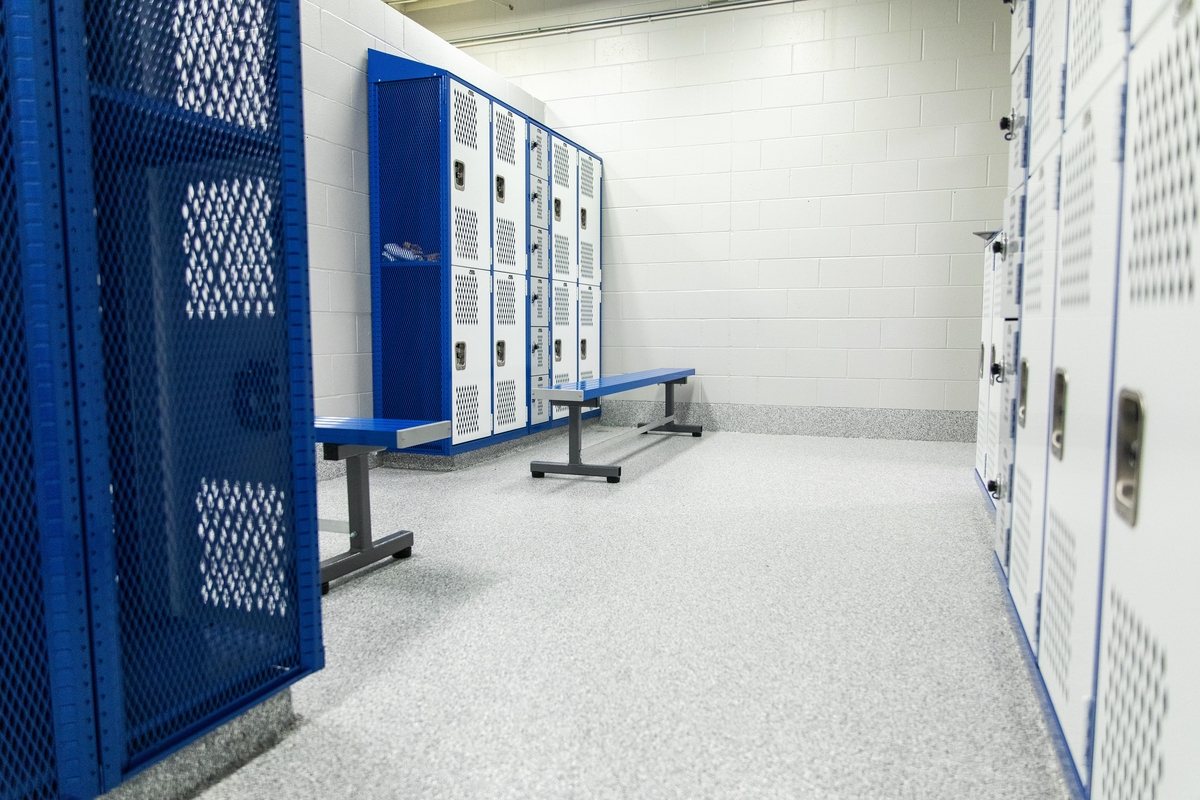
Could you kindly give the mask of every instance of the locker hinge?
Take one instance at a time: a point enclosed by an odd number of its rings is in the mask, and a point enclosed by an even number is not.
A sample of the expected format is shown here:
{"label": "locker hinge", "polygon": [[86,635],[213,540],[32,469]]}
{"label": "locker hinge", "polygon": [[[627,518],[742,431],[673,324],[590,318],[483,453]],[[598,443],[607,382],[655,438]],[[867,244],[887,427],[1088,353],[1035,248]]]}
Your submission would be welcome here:
{"label": "locker hinge", "polygon": [[1096,715],[1096,701],[1094,696],[1089,698],[1087,710],[1087,729],[1085,759],[1085,769],[1084,774],[1090,774],[1091,770],[1094,751],[1095,719]]}

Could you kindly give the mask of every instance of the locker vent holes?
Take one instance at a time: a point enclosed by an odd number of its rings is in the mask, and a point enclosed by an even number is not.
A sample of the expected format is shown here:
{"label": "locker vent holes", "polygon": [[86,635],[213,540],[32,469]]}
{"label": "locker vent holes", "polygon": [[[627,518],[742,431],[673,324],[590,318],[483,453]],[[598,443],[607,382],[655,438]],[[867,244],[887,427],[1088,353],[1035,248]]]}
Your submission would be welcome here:
{"label": "locker vent holes", "polygon": [[1045,222],[1046,198],[1045,181],[1041,179],[1034,180],[1031,175],[1027,217],[1027,240],[1023,306],[1025,313],[1038,313],[1041,309],[1042,284],[1046,259]]}
{"label": "locker vent holes", "polygon": [[1102,709],[1097,738],[1099,797],[1126,800],[1150,800],[1157,797],[1158,786],[1163,774],[1163,754],[1160,748],[1163,724],[1168,711],[1167,663],[1165,651],[1153,634],[1118,593],[1113,589],[1109,595],[1110,615],[1107,643],[1101,657],[1107,662],[1108,673],[1101,701]]}
{"label": "locker vent holes", "polygon": [[1028,551],[1031,537],[1030,522],[1032,483],[1028,475],[1022,468],[1018,467],[1015,471],[1015,478],[1013,490],[1013,537],[1011,547],[1010,576],[1009,586],[1019,594],[1022,601],[1027,600],[1027,588],[1029,557]]}
{"label": "locker vent holes", "polygon": [[1200,84],[1200,16],[1192,14],[1176,27],[1175,38],[1155,63],[1131,79],[1130,129],[1134,131],[1128,166],[1132,179],[1126,280],[1131,304],[1193,302],[1196,278],[1192,262],[1193,233],[1198,223],[1195,164],[1200,155],[1200,114],[1195,101]]}
{"label": "locker vent holes", "polygon": [[594,163],[592,159],[588,157],[582,157],[580,161],[580,191],[583,196],[594,199]]}
{"label": "locker vent holes", "polygon": [[554,270],[556,275],[567,277],[570,273],[569,266],[569,249],[570,245],[567,237],[559,234],[554,234]]}
{"label": "locker vent holes", "polygon": [[498,264],[515,268],[517,264],[516,239],[516,225],[510,220],[502,218],[497,218],[496,243],[496,257]]}
{"label": "locker vent holes", "polygon": [[454,240],[455,256],[461,260],[474,262],[478,260],[479,244],[478,217],[475,211],[461,207],[454,206]]}
{"label": "locker vent holes", "polygon": [[181,0],[174,4],[171,32],[176,39],[174,64],[178,81],[175,97],[178,107],[257,131],[264,131],[271,126],[272,102],[275,87],[267,83],[275,69],[267,50],[275,47],[269,40],[274,22],[269,17],[270,4],[263,0],[220,0],[213,2],[198,0]]}
{"label": "locker vent holes", "polygon": [[1095,135],[1093,126],[1064,156],[1063,182],[1061,266],[1059,282],[1059,302],[1063,308],[1087,308],[1090,300],[1090,265],[1093,253],[1092,219],[1095,206],[1094,178],[1096,163]]}
{"label": "locker vent holes", "polygon": [[510,426],[517,423],[516,380],[513,379],[497,381],[496,390],[496,420],[497,426]]}
{"label": "locker vent holes", "polygon": [[591,370],[585,370],[580,373],[580,380],[585,381],[594,379],[594,372]]}
{"label": "locker vent holes", "polygon": [[581,287],[580,292],[580,323],[581,327],[589,327],[594,326],[593,289]]}
{"label": "locker vent holes", "polygon": [[516,289],[514,280],[496,280],[496,317],[495,322],[497,326],[515,326],[517,322],[516,295]]}
{"label": "locker vent holes", "polygon": [[589,242],[580,242],[580,267],[581,277],[585,279],[594,279],[594,245]]}
{"label": "locker vent holes", "polygon": [[474,273],[456,273],[454,277],[454,300],[455,322],[460,325],[479,325],[479,287],[477,278]]}
{"label": "locker vent holes", "polygon": [[284,493],[271,485],[202,479],[195,501],[198,518],[196,529],[202,548],[198,567],[201,577],[200,595],[204,604],[220,608],[287,616],[287,556],[284,548],[287,537]]}
{"label": "locker vent holes", "polygon": [[544,166],[545,136],[544,132],[540,129],[531,129],[530,156],[530,169],[540,172]]}
{"label": "locker vent holes", "polygon": [[1069,88],[1074,89],[1084,76],[1101,51],[1102,43],[1102,10],[1105,0],[1074,0],[1070,10],[1070,48],[1068,61],[1069,79]]}
{"label": "locker vent holes", "polygon": [[[1049,131],[1051,122],[1059,119],[1058,110],[1058,84],[1060,79],[1061,61],[1055,61],[1053,50],[1054,37],[1050,36],[1035,36],[1031,97],[1030,137],[1035,142]],[[1053,22],[1048,19],[1044,24],[1052,30]]]}
{"label": "locker vent holes", "polygon": [[263,179],[190,183],[181,212],[184,222],[184,234],[181,244],[188,258],[184,276],[190,292],[185,310],[189,318],[226,318],[230,315],[248,317],[274,316],[276,290],[273,264],[275,257],[273,193]]}
{"label": "locker vent holes", "polygon": [[478,104],[476,96],[471,91],[453,87],[453,132],[455,141],[459,144],[477,150],[478,146]]}
{"label": "locker vent holes", "polygon": [[554,293],[554,322],[555,326],[568,326],[570,323],[570,307],[569,298],[566,291],[558,291]]}
{"label": "locker vent holes", "polygon": [[1039,659],[1044,671],[1055,680],[1064,698],[1069,699],[1069,678],[1072,653],[1072,623],[1074,616],[1074,583],[1076,568],[1076,538],[1052,507],[1048,514],[1046,537],[1044,588]]}
{"label": "locker vent holes", "polygon": [[570,377],[569,373],[556,373],[554,376],[554,380],[555,384],[560,384],[567,383]]}
{"label": "locker vent holes", "polygon": [[480,430],[479,386],[475,384],[455,387],[455,398],[454,421],[455,433],[460,436],[464,436],[474,434]]}
{"label": "locker vent holes", "polygon": [[567,150],[565,145],[556,145],[554,148],[554,156],[553,171],[555,184],[564,187],[569,187],[569,159]]}
{"label": "locker vent holes", "polygon": [[500,160],[516,167],[516,130],[514,114],[505,110],[497,115],[496,140],[496,157]]}

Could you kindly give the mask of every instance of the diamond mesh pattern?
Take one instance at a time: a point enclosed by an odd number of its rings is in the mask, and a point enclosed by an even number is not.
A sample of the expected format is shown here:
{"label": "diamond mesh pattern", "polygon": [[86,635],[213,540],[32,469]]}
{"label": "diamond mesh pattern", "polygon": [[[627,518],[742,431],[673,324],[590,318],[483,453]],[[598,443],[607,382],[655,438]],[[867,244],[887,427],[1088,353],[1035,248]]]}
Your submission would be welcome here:
{"label": "diamond mesh pattern", "polygon": [[516,228],[515,223],[508,219],[498,218],[496,222],[497,241],[496,246],[496,259],[499,266],[517,267],[516,238]]}
{"label": "diamond mesh pattern", "polygon": [[479,325],[478,302],[479,287],[477,277],[471,273],[464,274],[456,272],[454,276],[454,305],[455,321],[461,325]]}
{"label": "diamond mesh pattern", "polygon": [[554,146],[553,167],[553,178],[556,185],[566,188],[570,187],[569,178],[569,156],[566,144],[555,142]]}
{"label": "diamond mesh pattern", "polygon": [[[279,5],[261,0],[111,0],[86,4],[97,253],[102,289],[102,348],[109,435],[124,719],[124,770],[154,757],[215,718],[276,684],[301,666],[296,503],[292,429],[291,358],[288,295],[275,286],[286,275],[283,183],[285,130],[281,124]],[[223,494],[225,484],[241,487],[239,496]]]}
{"label": "diamond mesh pattern", "polygon": [[510,280],[496,280],[496,314],[495,325],[500,326],[511,326],[517,324],[516,298],[516,290],[515,283]]}
{"label": "diamond mesh pattern", "polygon": [[0,432],[7,449],[0,466],[0,574],[4,589],[0,593],[0,798],[56,798],[55,757],[49,689],[50,681],[36,495],[32,409],[29,395],[30,373],[26,351],[21,245],[18,226],[17,171],[10,104],[15,101],[9,82],[16,77],[9,72],[9,36],[4,9],[0,9],[0,298]]}
{"label": "diamond mesh pattern", "polygon": [[580,191],[583,196],[590,198],[594,198],[594,162],[589,156],[581,156],[580,163]]}
{"label": "diamond mesh pattern", "polygon": [[590,327],[594,325],[593,289],[584,286],[580,288],[580,323],[581,327]]}
{"label": "diamond mesh pattern", "polygon": [[569,262],[569,239],[565,236],[557,233],[553,235],[554,245],[553,255],[554,271],[556,275],[566,277],[570,275]]}
{"label": "diamond mesh pattern", "polygon": [[473,210],[458,206],[453,208],[453,234],[455,253],[456,258],[470,262],[478,260],[479,244],[479,235],[478,214]]}
{"label": "diamond mesh pattern", "polygon": [[1063,183],[1061,265],[1059,280],[1059,302],[1061,307],[1086,309],[1090,301],[1090,268],[1093,252],[1092,220],[1095,208],[1095,187],[1096,153],[1094,129],[1090,129],[1064,156]]}
{"label": "diamond mesh pattern", "polygon": [[580,274],[583,279],[594,279],[594,245],[590,242],[580,241]]}
{"label": "diamond mesh pattern", "polygon": [[566,326],[570,325],[570,308],[569,297],[566,290],[553,292],[554,306],[554,324],[557,326]]}
{"label": "diamond mesh pattern", "polygon": [[516,166],[516,128],[515,115],[506,109],[498,109],[496,114],[495,151],[496,158],[508,164]]}
{"label": "diamond mesh pattern", "polygon": [[455,386],[455,413],[454,417],[455,433],[461,436],[469,435],[478,432],[480,428],[479,387],[475,384]]}
{"label": "diamond mesh pattern", "polygon": [[496,390],[496,421],[497,427],[510,426],[515,424],[517,420],[516,385],[516,379],[498,380]]}
{"label": "diamond mesh pattern", "polygon": [[1029,550],[1032,533],[1031,526],[1032,482],[1027,472],[1022,467],[1016,467],[1013,491],[1013,536],[1011,552],[1009,587],[1015,590],[1022,600],[1027,600],[1027,581],[1029,565]]}
{"label": "diamond mesh pattern", "polygon": [[1105,0],[1075,0],[1071,3],[1069,28],[1070,46],[1068,65],[1068,76],[1070,88],[1075,88],[1082,78],[1086,76],[1089,68],[1094,63],[1102,48],[1102,10]]}
{"label": "diamond mesh pattern", "polygon": [[1047,257],[1045,214],[1046,208],[1046,180],[1031,180],[1029,194],[1027,218],[1027,238],[1023,306],[1026,313],[1040,312],[1042,305],[1042,289]]}
{"label": "diamond mesh pattern", "polygon": [[1052,507],[1048,514],[1045,557],[1045,583],[1039,659],[1044,671],[1055,680],[1064,697],[1069,700],[1069,678],[1072,653],[1071,639],[1074,615],[1074,580],[1076,571],[1075,536]]}
{"label": "diamond mesh pattern", "polygon": [[478,149],[478,102],[473,92],[454,86],[452,92],[453,135],[456,142],[472,149]]}

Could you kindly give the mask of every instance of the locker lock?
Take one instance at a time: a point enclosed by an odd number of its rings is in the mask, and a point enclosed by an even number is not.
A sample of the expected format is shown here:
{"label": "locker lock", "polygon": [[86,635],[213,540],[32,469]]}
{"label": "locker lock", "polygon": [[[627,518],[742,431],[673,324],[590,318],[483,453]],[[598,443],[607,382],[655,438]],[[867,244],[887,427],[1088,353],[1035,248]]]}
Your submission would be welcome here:
{"label": "locker lock", "polygon": [[587,228],[587,208],[580,208],[580,225],[583,230]]}
{"label": "locker lock", "polygon": [[534,200],[538,199],[540,197],[540,193],[536,191],[535,191],[530,194],[530,197],[531,201]]}
{"label": "locker lock", "polygon": [[996,360],[996,348],[994,344],[991,349],[991,361],[990,372],[992,383],[1003,383],[1003,365]]}
{"label": "locker lock", "polygon": [[[540,249],[541,248],[541,244],[537,242],[534,242],[531,246],[531,251],[536,251]],[[536,193],[532,196],[536,197]]]}
{"label": "locker lock", "polygon": [[464,370],[466,367],[466,341],[460,341],[455,343],[454,347],[455,363],[455,370]]}
{"label": "locker lock", "polygon": [[553,201],[553,209],[554,217],[555,221],[561,221],[561,199],[556,197]]}
{"label": "locker lock", "polygon": [[496,366],[501,367],[505,366],[506,344],[504,340],[498,340],[496,343]]}
{"label": "locker lock", "polygon": [[497,175],[495,179],[495,184],[496,198],[497,202],[501,203],[505,202],[505,179],[503,176]]}
{"label": "locker lock", "polygon": [[587,359],[587,339],[580,339],[580,357],[582,361]]}
{"label": "locker lock", "polygon": [[460,160],[455,160],[453,166],[453,171],[454,185],[457,190],[465,190],[465,163]]}
{"label": "locker lock", "polygon": [[1015,4],[1013,0],[1002,0],[1003,4],[1011,6],[1009,9],[1010,13],[1014,13]]}
{"label": "locker lock", "polygon": [[1005,244],[1003,236],[998,236],[993,242],[991,246],[991,251],[995,254],[1000,255],[1003,257],[1005,253]]}
{"label": "locker lock", "polygon": [[1003,496],[1003,488],[1001,483],[995,479],[987,481],[986,487],[990,495],[995,499],[1000,500]]}
{"label": "locker lock", "polygon": [[555,339],[553,349],[554,347],[554,360],[559,363],[562,359],[562,339]]}

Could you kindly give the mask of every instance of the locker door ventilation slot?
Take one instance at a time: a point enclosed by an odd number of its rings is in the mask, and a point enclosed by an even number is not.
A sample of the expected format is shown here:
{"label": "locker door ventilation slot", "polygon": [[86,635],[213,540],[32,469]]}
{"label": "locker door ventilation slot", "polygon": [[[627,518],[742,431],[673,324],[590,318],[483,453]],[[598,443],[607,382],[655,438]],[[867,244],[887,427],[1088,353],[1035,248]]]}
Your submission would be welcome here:
{"label": "locker door ventilation slot", "polygon": [[592,243],[584,241],[580,243],[580,273],[582,279],[594,279],[594,247]]}
{"label": "locker door ventilation slot", "polygon": [[570,275],[569,262],[569,239],[565,236],[558,234],[554,234],[554,266],[555,274],[561,276],[566,277]]}
{"label": "locker door ventilation slot", "polygon": [[[1089,68],[1101,51],[1102,45],[1102,12],[1105,0],[1073,0],[1070,9],[1070,45],[1068,71],[1069,88],[1074,89],[1086,74]],[[1116,0],[1106,0],[1111,3]]]}
{"label": "locker door ventilation slot", "polygon": [[582,157],[580,161],[580,191],[583,196],[594,199],[594,163],[592,159],[588,157]]}
{"label": "locker door ventilation slot", "polygon": [[565,145],[556,145],[554,148],[553,168],[554,178],[554,184],[565,188],[569,188],[569,158],[567,149]]}
{"label": "locker door ventilation slot", "polygon": [[500,160],[516,167],[516,129],[514,115],[506,110],[502,110],[497,116],[495,155]]}
{"label": "locker door ventilation slot", "polygon": [[269,3],[264,0],[225,0],[211,3],[183,2],[175,3],[170,29],[176,40],[174,64],[178,81],[174,99],[180,108],[260,132],[266,131],[273,123],[273,93],[267,86],[275,67],[267,61],[275,48],[266,34],[274,25]]}
{"label": "locker door ventilation slot", "polygon": [[202,582],[199,591],[202,603],[219,609],[263,613],[272,616],[286,617],[289,611],[287,601],[286,541],[288,534],[284,509],[285,495],[273,485],[204,478],[194,500],[197,516],[195,525],[202,547],[199,568]]}
{"label": "locker door ventilation slot", "polygon": [[569,380],[569,373],[555,373],[554,378],[554,384],[566,384]]}
{"label": "locker door ventilation slot", "polygon": [[1139,76],[1131,80],[1130,127],[1135,131],[1127,174],[1132,176],[1127,268],[1128,274],[1122,279],[1129,288],[1130,302],[1135,305],[1150,304],[1191,303],[1195,296],[1195,274],[1193,264],[1193,235],[1198,223],[1198,199],[1196,191],[1196,162],[1200,155],[1200,117],[1195,100],[1200,90],[1200,15],[1190,14],[1176,27],[1174,40],[1154,64],[1141,71]]}
{"label": "locker door ventilation slot", "polygon": [[1046,257],[1046,240],[1045,219],[1046,201],[1045,180],[1031,180],[1027,216],[1027,237],[1023,305],[1025,313],[1037,313],[1041,311],[1042,286]]}
{"label": "locker door ventilation slot", "polygon": [[480,424],[479,386],[474,384],[455,387],[455,411],[454,418],[455,433],[462,437],[479,432]]}
{"label": "locker door ventilation slot", "polygon": [[513,280],[497,280],[496,285],[496,326],[513,326],[517,325],[516,302],[516,288]]}
{"label": "locker door ventilation slot", "polygon": [[498,265],[511,267],[515,269],[517,265],[516,240],[516,224],[509,219],[497,218],[497,225],[496,260]]}
{"label": "locker door ventilation slot", "polygon": [[5,11],[0,12],[0,291],[6,302],[0,305],[0,430],[10,451],[0,464],[0,490],[6,500],[0,508],[0,578],[5,582],[0,598],[0,744],[0,796],[44,800],[58,797],[53,712],[49,690],[53,682],[49,658],[42,559],[42,528],[37,499],[33,409],[30,400],[30,365],[27,359],[26,325],[19,217],[17,148],[12,135],[17,123],[9,117],[11,105],[16,103],[11,83],[17,79],[10,70]]}
{"label": "locker door ventilation slot", "polygon": [[498,427],[514,425],[517,420],[516,385],[515,379],[497,381],[496,398],[496,423]]}
{"label": "locker door ventilation slot", "polygon": [[570,323],[570,308],[569,297],[565,291],[558,291],[554,293],[554,311],[555,315],[554,324],[557,326],[568,326]]}
{"label": "locker door ventilation slot", "polygon": [[546,148],[544,132],[540,129],[531,129],[530,134],[530,169],[540,172],[544,166],[545,152]]}
{"label": "locker door ventilation slot", "polygon": [[1011,548],[1009,587],[1017,592],[1023,601],[1028,599],[1026,594],[1028,574],[1029,548],[1031,537],[1031,506],[1032,482],[1023,468],[1019,467],[1015,470],[1015,479],[1013,489],[1013,538]]}
{"label": "locker door ventilation slot", "polygon": [[591,370],[585,370],[580,373],[580,381],[594,380],[594,372]]}
{"label": "locker door ventilation slot", "polygon": [[455,322],[460,325],[479,325],[478,305],[479,295],[479,287],[477,277],[472,273],[463,274],[455,273],[454,279]]}
{"label": "locker door ventilation slot", "polygon": [[475,210],[454,206],[454,240],[455,254],[459,259],[473,262],[478,260],[479,254],[479,242],[478,217]]}
{"label": "locker door ventilation slot", "polygon": [[1062,308],[1086,309],[1090,301],[1090,268],[1093,252],[1093,240],[1092,223],[1095,207],[1094,175],[1096,166],[1095,130],[1089,129],[1080,141],[1076,142],[1064,156],[1063,185],[1061,264],[1059,275],[1059,302]]}
{"label": "locker door ventilation slot", "polygon": [[181,207],[185,230],[181,244],[187,260],[184,276],[190,294],[185,307],[188,318],[211,319],[233,317],[275,316],[276,285],[272,264],[275,259],[274,214],[272,198],[279,190],[269,190],[263,178],[235,180],[201,181],[187,185],[185,201]]}
{"label": "locker door ventilation slot", "polygon": [[1165,650],[1151,631],[1116,590],[1112,589],[1109,594],[1110,615],[1107,642],[1101,657],[1107,664],[1107,680],[1101,690],[1101,717],[1097,735],[1098,763],[1103,765],[1096,776],[1099,790],[1097,797],[1107,800],[1151,800],[1158,797],[1158,785],[1164,772],[1164,757],[1160,748],[1163,724],[1168,712],[1169,691]]}
{"label": "locker door ventilation slot", "polygon": [[478,101],[473,92],[454,86],[453,91],[453,133],[455,141],[459,144],[474,150],[478,150]]}
{"label": "locker door ventilation slot", "polygon": [[581,287],[580,294],[580,327],[590,327],[594,325],[593,289]]}
{"label": "locker door ventilation slot", "polygon": [[1045,674],[1056,682],[1064,697],[1069,700],[1069,680],[1072,652],[1072,625],[1074,610],[1074,582],[1076,570],[1075,537],[1052,507],[1048,514],[1045,555],[1046,559],[1044,577],[1045,583],[1042,613],[1039,661]]}

